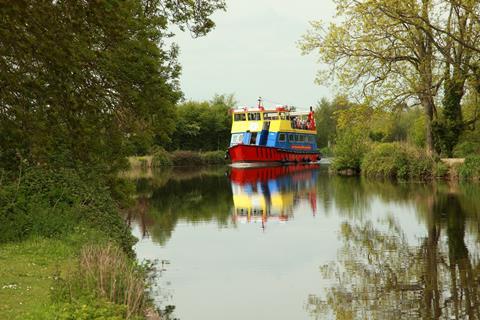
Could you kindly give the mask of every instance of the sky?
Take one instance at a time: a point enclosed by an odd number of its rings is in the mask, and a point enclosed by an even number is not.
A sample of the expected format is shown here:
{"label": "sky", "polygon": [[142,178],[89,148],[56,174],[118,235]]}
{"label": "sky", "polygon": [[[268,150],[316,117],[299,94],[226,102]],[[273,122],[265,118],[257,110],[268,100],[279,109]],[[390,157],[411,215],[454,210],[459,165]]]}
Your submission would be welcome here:
{"label": "sky", "polygon": [[320,86],[314,83],[316,73],[321,66],[316,62],[318,57],[313,54],[302,56],[297,44],[303,34],[310,28],[309,21],[316,20],[327,22],[333,17],[336,10],[332,0],[227,0],[227,11],[216,12],[213,17],[217,27],[204,37],[193,39],[189,33],[177,32],[175,40],[180,47],[179,61],[182,66],[180,84],[186,100],[209,100],[216,94],[233,94],[240,106],[255,106],[259,95],[263,98],[266,106],[280,104],[293,105],[300,109],[305,109],[317,103],[322,97],[332,98],[331,88]]}

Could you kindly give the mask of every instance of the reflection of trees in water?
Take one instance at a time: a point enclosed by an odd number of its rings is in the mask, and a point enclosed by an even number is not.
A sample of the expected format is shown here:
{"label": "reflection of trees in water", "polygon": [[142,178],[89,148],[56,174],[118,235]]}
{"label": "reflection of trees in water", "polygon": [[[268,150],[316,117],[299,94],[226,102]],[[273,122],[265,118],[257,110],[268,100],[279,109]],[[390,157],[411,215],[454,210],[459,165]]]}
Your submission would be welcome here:
{"label": "reflection of trees in water", "polygon": [[147,179],[147,178],[139,179],[137,184],[138,194],[136,207],[130,208],[131,218],[136,218],[137,222],[141,227],[143,235],[149,234],[153,240],[162,245],[167,242],[179,220],[195,223],[214,220],[220,225],[226,225],[232,206],[232,196],[229,183],[223,176],[218,169],[210,172],[204,169],[199,169],[192,171],[183,168],[179,171],[168,172],[168,178],[163,177]]}
{"label": "reflection of trees in water", "polygon": [[352,217],[361,217],[370,210],[372,201],[377,198],[386,202],[404,204],[415,204],[418,200],[432,193],[434,186],[430,184],[406,183],[401,183],[390,181],[385,181],[371,180],[355,177],[345,177],[333,176],[329,177],[325,176],[323,179],[319,179],[318,184],[319,193],[318,198],[323,203],[324,211],[328,214],[334,205],[340,214]]}
{"label": "reflection of trees in water", "polygon": [[[471,255],[465,241],[468,224],[474,226],[471,230],[478,230],[477,211],[470,211],[479,207],[479,197],[471,197],[465,192],[456,193],[458,188],[445,185],[430,185],[426,186],[406,184],[392,188],[393,184],[377,182],[373,183],[357,180],[354,184],[361,189],[357,191],[364,199],[355,198],[348,212],[354,212],[356,203],[362,205],[377,197],[387,201],[411,202],[416,205],[418,213],[426,225],[427,235],[416,245],[409,244],[401,227],[390,218],[379,225],[367,221],[355,223],[347,222],[342,225],[340,236],[344,246],[339,253],[338,261],[322,268],[322,273],[325,277],[333,280],[335,284],[328,289],[324,298],[313,295],[309,297],[307,309],[314,317],[321,318],[331,313],[338,319],[480,319],[479,298],[480,265],[476,255]],[[341,198],[338,207],[346,204],[345,199]],[[460,191],[464,188],[477,188],[469,186],[461,186]]]}

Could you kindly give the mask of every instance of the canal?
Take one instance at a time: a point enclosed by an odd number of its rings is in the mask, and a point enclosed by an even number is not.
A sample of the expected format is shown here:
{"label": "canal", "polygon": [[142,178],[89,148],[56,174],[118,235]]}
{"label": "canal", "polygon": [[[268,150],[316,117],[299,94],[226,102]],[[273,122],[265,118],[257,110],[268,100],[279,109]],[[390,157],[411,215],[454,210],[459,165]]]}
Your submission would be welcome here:
{"label": "canal", "polygon": [[218,319],[471,319],[479,319],[479,258],[480,186],[473,184],[394,182],[330,176],[324,165],[238,169],[226,167],[204,168],[178,168],[168,171],[150,172],[137,177],[137,204],[127,213],[134,235],[140,239],[135,248],[139,260],[156,260],[160,273],[155,282],[154,295],[156,303],[162,308],[174,306],[173,317],[183,320]]}

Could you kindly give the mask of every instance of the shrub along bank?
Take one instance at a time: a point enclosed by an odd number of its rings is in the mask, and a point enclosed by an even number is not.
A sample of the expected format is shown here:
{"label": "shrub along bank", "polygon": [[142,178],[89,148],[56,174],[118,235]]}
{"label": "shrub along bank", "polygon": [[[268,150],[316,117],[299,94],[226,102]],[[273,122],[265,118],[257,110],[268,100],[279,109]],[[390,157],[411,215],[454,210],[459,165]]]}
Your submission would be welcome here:
{"label": "shrub along bank", "polygon": [[361,163],[361,171],[364,176],[404,179],[431,179],[435,174],[435,163],[434,159],[421,149],[402,143],[381,143],[373,146],[365,155]]}
{"label": "shrub along bank", "polygon": [[472,180],[479,181],[480,179],[480,156],[469,156],[467,157],[466,157],[464,162],[459,168],[459,175],[460,179],[465,180]]}
{"label": "shrub along bank", "polygon": [[113,190],[101,179],[67,169],[50,170],[39,168],[30,168],[19,174],[17,179],[0,181],[0,258],[0,319],[141,319],[148,304],[145,290],[148,286],[147,269],[136,263],[132,247],[136,240],[118,213],[118,202],[111,197]]}
{"label": "shrub along bank", "polygon": [[129,157],[130,166],[133,168],[156,168],[172,166],[187,166],[210,165],[222,165],[227,163],[225,156],[225,152],[220,150],[218,151],[210,151],[204,152],[184,150],[179,150],[171,152],[167,152],[163,148],[155,147],[150,152],[151,155],[145,156]]}
{"label": "shrub along bank", "polygon": [[343,144],[336,148],[338,154],[334,159],[330,170],[334,173],[342,175],[355,175],[360,174],[367,177],[382,178],[390,178],[404,180],[412,179],[415,180],[426,180],[436,178],[458,179],[465,180],[480,180],[480,156],[468,156],[463,163],[459,161],[450,162],[441,160],[426,153],[424,149],[405,143],[398,142],[386,143],[367,143],[357,142],[353,139],[347,144]]}

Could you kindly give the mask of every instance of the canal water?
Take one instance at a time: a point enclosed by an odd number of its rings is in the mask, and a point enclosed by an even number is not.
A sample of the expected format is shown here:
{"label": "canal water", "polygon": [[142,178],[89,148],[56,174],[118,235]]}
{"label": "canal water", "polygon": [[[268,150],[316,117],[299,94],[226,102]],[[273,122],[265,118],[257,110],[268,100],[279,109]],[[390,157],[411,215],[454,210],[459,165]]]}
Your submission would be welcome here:
{"label": "canal water", "polygon": [[171,317],[183,320],[248,319],[480,319],[479,244],[480,186],[472,184],[394,182],[330,176],[326,165],[305,166],[284,166],[261,168],[184,168],[166,171],[144,173],[136,178],[138,196],[136,206],[129,211],[128,218],[135,235],[140,239],[135,248],[139,260],[156,260],[160,273],[155,282],[154,295],[157,305],[163,309],[175,307]]}

